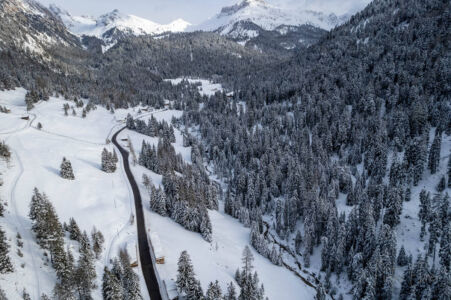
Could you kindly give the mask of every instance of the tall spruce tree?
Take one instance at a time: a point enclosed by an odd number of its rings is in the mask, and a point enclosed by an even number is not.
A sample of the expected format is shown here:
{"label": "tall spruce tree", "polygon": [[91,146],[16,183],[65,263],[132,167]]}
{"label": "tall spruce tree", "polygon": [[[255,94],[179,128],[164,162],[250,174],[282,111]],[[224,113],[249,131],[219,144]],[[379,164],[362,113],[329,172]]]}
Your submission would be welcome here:
{"label": "tall spruce tree", "polygon": [[71,162],[64,157],[60,167],[60,174],[62,178],[70,180],[74,180],[75,178],[71,163]]}

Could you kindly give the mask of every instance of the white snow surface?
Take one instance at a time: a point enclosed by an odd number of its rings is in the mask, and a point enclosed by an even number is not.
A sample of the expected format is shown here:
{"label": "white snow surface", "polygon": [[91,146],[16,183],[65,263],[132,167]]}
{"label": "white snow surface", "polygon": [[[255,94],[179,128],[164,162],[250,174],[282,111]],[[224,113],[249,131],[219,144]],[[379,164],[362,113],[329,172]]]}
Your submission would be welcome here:
{"label": "white snow surface", "polygon": [[50,9],[55,15],[59,16],[69,30],[74,34],[80,36],[84,35],[97,37],[101,39],[106,32],[114,28],[137,36],[146,34],[155,35],[167,32],[178,32],[185,31],[186,28],[192,24],[182,19],[177,19],[168,24],[162,24],[156,23],[147,19],[132,15],[127,15],[122,13],[118,10],[114,10],[97,18],[89,16],[73,16],[68,12],[61,9],[54,5],[50,5]]}
{"label": "white snow surface", "polygon": [[[0,91],[0,105],[9,107],[11,114],[0,114],[0,140],[5,140],[12,150],[13,155],[10,164],[0,160],[0,176],[4,181],[4,185],[0,187],[0,198],[6,208],[5,217],[0,217],[0,223],[7,235],[10,247],[10,255],[14,265],[15,273],[0,275],[0,286],[7,293],[8,299],[21,299],[24,287],[33,299],[38,299],[42,293],[51,294],[56,279],[55,273],[43,255],[43,251],[37,244],[34,235],[31,231],[31,222],[28,216],[30,201],[34,186],[46,193],[55,207],[61,222],[68,222],[70,217],[74,217],[81,230],[86,230],[89,235],[94,225],[105,235],[105,243],[101,258],[96,261],[97,277],[97,284],[100,288],[104,265],[109,263],[110,258],[117,256],[119,249],[136,243],[136,227],[128,221],[134,212],[133,198],[120,161],[116,173],[110,174],[100,171],[100,155],[103,147],[113,151],[113,145],[104,143],[109,135],[124,124],[116,120],[116,115],[123,117],[129,112],[135,114],[132,110],[118,110],[115,115],[100,107],[88,113],[85,119],[81,119],[81,108],[75,108],[78,116],[65,116],[62,107],[64,103],[74,104],[59,98],[51,97],[49,101],[40,101],[30,113],[26,113],[25,100],[26,89],[17,89],[13,91]],[[62,179],[59,175],[59,167],[63,156],[67,157],[72,163],[76,179],[72,181]],[[23,257],[17,255],[16,235],[18,231],[24,240]],[[141,287],[144,299],[148,299],[147,291],[139,268],[135,268],[141,278]],[[78,251],[78,243],[66,239],[67,243],[75,256]],[[93,293],[94,299],[101,299],[101,289],[97,288]],[[39,121],[43,126],[43,130],[35,129]],[[21,120],[22,116],[29,116],[30,120]]]}
{"label": "white snow surface", "polygon": [[329,30],[349,19],[347,15],[337,17],[334,13],[328,14],[305,9],[297,6],[285,7],[280,7],[269,4],[263,0],[244,0],[236,5],[222,8],[221,12],[204,22],[198,25],[190,27],[190,30],[215,31],[218,30],[222,35],[227,35],[233,31],[233,27],[237,22],[244,21],[248,21],[252,22],[266,30],[273,30],[282,25],[290,25],[297,26],[306,24]]}
{"label": "white snow surface", "polygon": [[191,84],[197,84],[201,85],[198,88],[200,94],[204,96],[212,96],[217,92],[222,92],[223,88],[221,84],[215,83],[214,84],[211,80],[205,79],[201,79],[186,77],[178,77],[180,78],[171,79],[167,79],[165,80],[171,82],[172,85],[178,85],[184,80],[188,81]]}

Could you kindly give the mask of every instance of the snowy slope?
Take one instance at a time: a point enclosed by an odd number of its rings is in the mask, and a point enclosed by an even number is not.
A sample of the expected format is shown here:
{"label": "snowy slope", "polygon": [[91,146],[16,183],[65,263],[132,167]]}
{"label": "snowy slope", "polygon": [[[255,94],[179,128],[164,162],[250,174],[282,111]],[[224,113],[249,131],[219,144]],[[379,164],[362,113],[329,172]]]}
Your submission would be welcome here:
{"label": "snowy slope", "polygon": [[282,25],[286,25],[297,26],[306,24],[324,29],[329,30],[347,20],[348,16],[341,16],[339,17],[334,14],[324,14],[322,13],[295,7],[286,8],[278,7],[269,4],[263,0],[245,0],[235,5],[223,8],[220,13],[197,26],[192,27],[193,30],[216,31],[224,35],[232,34],[235,24],[242,22],[251,22],[264,29],[271,31]]}
{"label": "snowy slope", "polygon": [[[96,260],[97,284],[101,288],[103,268],[114,257],[118,255],[119,248],[134,248],[137,236],[135,225],[129,222],[131,216],[134,212],[133,196],[129,188],[120,160],[116,173],[108,174],[100,170],[100,154],[104,146],[112,152],[113,146],[106,143],[106,138],[123,125],[120,121],[129,112],[134,114],[132,110],[117,110],[115,115],[100,107],[89,113],[84,120],[81,116],[81,108],[75,108],[77,116],[64,116],[62,108],[64,103],[74,104],[63,99],[51,97],[49,101],[41,102],[28,114],[24,102],[26,92],[23,88],[13,91],[0,91],[0,103],[11,109],[11,114],[0,114],[0,140],[5,140],[14,152],[10,164],[0,160],[0,171],[4,184],[0,189],[0,197],[6,208],[5,217],[0,217],[1,227],[6,231],[10,247],[10,255],[14,265],[15,273],[0,275],[0,287],[7,293],[8,299],[21,299],[23,288],[26,288],[32,299],[38,299],[42,293],[51,294],[56,279],[55,272],[49,265],[31,230],[31,222],[28,216],[30,200],[34,186],[47,194],[54,206],[61,222],[68,222],[70,217],[74,217],[81,229],[90,233],[93,225],[105,235],[104,248],[100,259]],[[72,181],[64,180],[59,176],[59,166],[64,155],[72,162],[76,179]],[[24,240],[23,257],[17,256],[16,235],[18,231]],[[78,244],[66,238],[66,243],[75,255],[78,248]],[[98,287],[93,293],[93,299],[101,299],[101,291]],[[141,286],[144,297],[148,299],[145,283],[141,280]],[[39,121],[43,126],[43,130],[35,129]],[[29,122],[20,117],[30,115]],[[134,272],[141,272],[138,267]]]}
{"label": "snowy slope", "polygon": [[164,32],[179,32],[184,31],[191,24],[181,19],[178,19],[168,24],[159,24],[146,19],[131,15],[124,14],[117,10],[114,10],[97,18],[89,16],[73,16],[68,12],[52,4],[49,9],[64,22],[70,32],[76,35],[81,36],[85,35],[99,38],[110,44],[115,42],[111,35],[116,32],[119,32],[123,35],[132,35],[136,36],[143,35],[153,35],[160,34]]}
{"label": "snowy slope", "polygon": [[[146,173],[155,185],[161,185],[162,176],[151,171],[139,165],[134,166],[131,162],[131,167],[140,189],[145,210],[146,225],[151,239],[158,242],[161,246],[165,260],[165,264],[157,265],[159,276],[164,280],[170,295],[176,296],[175,287],[175,282],[177,271],[177,262],[181,252],[187,250],[192,260],[197,278],[201,281],[203,290],[206,291],[209,283],[215,280],[219,281],[222,291],[226,292],[227,284],[233,282],[238,291],[240,289],[234,279],[234,275],[237,268],[241,267],[241,257],[244,247],[250,243],[249,238],[250,229],[245,227],[235,219],[225,214],[222,202],[219,211],[210,210],[209,215],[212,223],[213,233],[213,240],[210,244],[204,240],[200,234],[186,230],[168,217],[163,217],[151,211],[148,194],[141,181],[142,175]],[[259,277],[265,288],[265,295],[271,300],[282,299],[286,300],[295,299],[314,299],[316,291],[307,285],[300,279],[286,268],[274,265],[266,258],[251,249],[255,258],[254,265]],[[126,148],[129,139],[134,149],[138,155],[143,140],[156,146],[159,139],[146,136],[127,129],[120,133],[118,140]],[[176,142],[172,144],[176,152],[181,154],[186,163],[191,163],[191,147],[183,147],[183,137],[179,130],[175,129]],[[184,78],[192,83],[200,83],[199,90],[203,95],[210,95],[222,89],[220,85],[214,84],[207,80]],[[170,122],[173,117],[180,118],[183,112],[174,110],[168,110],[155,113],[154,117],[159,121],[163,120]],[[180,83],[182,78],[169,80],[174,84]],[[141,118],[147,121],[145,117]]]}

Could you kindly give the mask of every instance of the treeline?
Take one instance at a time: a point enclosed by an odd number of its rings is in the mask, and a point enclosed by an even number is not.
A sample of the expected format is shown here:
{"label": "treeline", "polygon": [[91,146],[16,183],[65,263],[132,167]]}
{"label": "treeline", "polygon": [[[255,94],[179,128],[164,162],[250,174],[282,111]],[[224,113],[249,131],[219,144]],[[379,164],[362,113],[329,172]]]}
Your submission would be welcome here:
{"label": "treeline", "polygon": [[128,129],[137,131],[139,133],[152,137],[159,137],[168,141],[171,143],[175,143],[176,139],[175,138],[174,130],[173,126],[169,124],[164,120],[159,123],[153,115],[148,120],[147,125],[144,120],[138,119],[134,120],[132,116],[128,113],[126,120],[126,125]]}
{"label": "treeline", "polygon": [[227,291],[223,294],[218,281],[212,282],[208,285],[208,288],[204,296],[199,280],[196,279],[193,265],[190,257],[187,251],[182,251],[182,252],[178,261],[178,269],[176,282],[177,290],[180,296],[184,297],[188,300],[217,300],[221,299],[228,300],[261,300],[265,299],[263,285],[259,285],[259,280],[257,272],[254,269],[253,263],[254,257],[248,246],[244,247],[242,258],[243,265],[241,269],[236,269],[235,280],[240,288],[240,294],[237,293],[233,282],[230,282],[227,287]]}
{"label": "treeline", "polygon": [[147,190],[150,198],[150,206],[153,211],[163,216],[168,216],[187,229],[192,231],[199,232],[207,242],[212,242],[212,228],[207,209],[211,209],[218,210],[218,205],[217,188],[213,185],[205,171],[202,164],[202,158],[198,156],[199,154],[196,147],[192,147],[192,157],[193,164],[186,164],[180,154],[176,155],[174,148],[166,136],[158,141],[157,149],[144,141],[143,142],[138,161],[139,164],[158,174],[163,175],[162,185],[163,189],[155,187],[147,175],[143,174],[143,183]]}
{"label": "treeline", "polygon": [[115,300],[124,299],[137,300],[142,299],[139,282],[140,282],[139,276],[134,272],[131,266],[130,256],[125,249],[121,249],[119,253],[119,258],[113,258],[111,269],[105,266],[102,281],[102,294],[104,300]]}
{"label": "treeline", "polygon": [[[54,208],[47,196],[35,188],[31,199],[29,216],[32,221],[32,229],[38,243],[44,251],[44,256],[50,256],[48,260],[56,272],[57,282],[53,290],[53,299],[92,299],[91,295],[94,289],[98,288],[96,281],[97,275],[95,267],[96,260],[101,258],[105,240],[103,234],[94,227],[90,235],[85,231],[81,231],[75,220],[71,217],[68,224],[61,224]],[[139,284],[139,277],[132,271],[130,259],[126,251],[120,251],[120,261],[114,258],[111,270],[105,267],[103,278],[103,291],[104,299],[141,299]],[[76,241],[79,246],[76,260],[72,252],[65,244],[66,238]],[[45,294],[43,299],[49,299]]]}

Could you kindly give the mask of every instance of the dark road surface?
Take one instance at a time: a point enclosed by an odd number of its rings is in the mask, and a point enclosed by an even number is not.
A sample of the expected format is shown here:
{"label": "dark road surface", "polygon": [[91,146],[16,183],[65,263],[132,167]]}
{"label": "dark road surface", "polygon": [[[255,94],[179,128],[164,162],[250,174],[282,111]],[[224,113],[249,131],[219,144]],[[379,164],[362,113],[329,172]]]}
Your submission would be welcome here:
{"label": "dark road surface", "polygon": [[160,300],[162,299],[152,260],[145,226],[142,202],[139,190],[135,180],[130,169],[128,157],[129,153],[120,146],[116,139],[119,133],[125,129],[125,127],[115,133],[112,138],[112,142],[119,150],[122,156],[124,164],[124,168],[132,189],[134,197],[136,210],[136,217],[138,237],[139,255],[143,274],[151,300]]}

